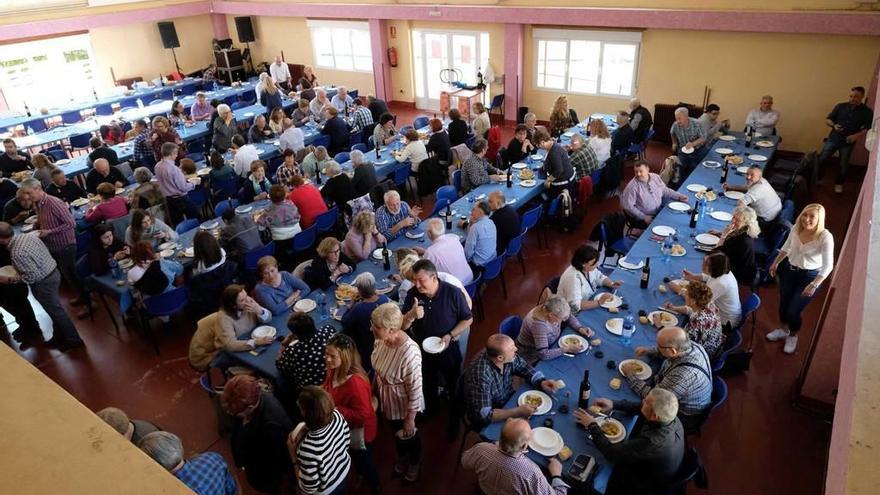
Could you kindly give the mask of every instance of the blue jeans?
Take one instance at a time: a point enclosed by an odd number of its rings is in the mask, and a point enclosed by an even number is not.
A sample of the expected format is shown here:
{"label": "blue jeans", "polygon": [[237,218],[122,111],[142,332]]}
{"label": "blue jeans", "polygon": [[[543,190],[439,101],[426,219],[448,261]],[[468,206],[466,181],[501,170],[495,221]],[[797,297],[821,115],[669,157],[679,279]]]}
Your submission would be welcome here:
{"label": "blue jeans", "polygon": [[818,160],[821,167],[824,168],[826,163],[836,151],[839,155],[839,163],[838,172],[835,180],[835,184],[842,185],[845,180],[851,154],[854,147],[854,143],[847,143],[844,137],[831,136],[826,140],[824,144]]}
{"label": "blue jeans", "polygon": [[802,325],[802,313],[804,309],[814,296],[808,297],[802,296],[802,292],[817,275],[818,270],[805,270],[791,266],[787,259],[780,265],[777,273],[780,293],[779,314],[780,321],[788,326],[793,336],[799,331]]}

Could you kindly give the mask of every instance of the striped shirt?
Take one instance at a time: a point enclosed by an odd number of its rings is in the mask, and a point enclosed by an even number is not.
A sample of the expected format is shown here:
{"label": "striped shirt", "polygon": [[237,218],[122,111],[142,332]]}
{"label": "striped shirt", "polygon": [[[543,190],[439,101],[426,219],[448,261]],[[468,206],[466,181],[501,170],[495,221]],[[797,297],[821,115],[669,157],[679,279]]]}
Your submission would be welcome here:
{"label": "striped shirt", "polygon": [[[679,414],[689,416],[699,415],[710,405],[713,386],[711,375],[711,366],[708,355],[701,345],[691,342],[691,349],[687,352],[678,357],[664,360],[655,380],[655,386],[665,389],[675,394],[679,401]],[[629,376],[628,381],[632,390],[642,398],[646,397],[652,388],[647,382]]]}
{"label": "striped shirt", "polygon": [[58,252],[71,245],[76,245],[75,230],[75,220],[66,203],[60,199],[45,193],[42,199],[36,203],[36,208],[40,230],[44,232],[43,241],[50,252]]}
{"label": "striped shirt", "polygon": [[301,492],[307,494],[330,494],[345,481],[351,465],[351,459],[348,453],[350,441],[350,430],[345,420],[339,411],[334,409],[330,423],[319,430],[309,431],[297,448],[298,482]]}
{"label": "striped shirt", "polygon": [[522,452],[515,455],[506,454],[494,443],[482,442],[475,445],[463,454],[461,462],[464,468],[475,471],[481,491],[487,495],[563,495],[567,493],[569,486],[557,477],[553,478],[552,482],[548,482],[540,468]]}
{"label": "striped shirt", "polygon": [[387,206],[381,206],[376,212],[376,219],[377,229],[389,242],[395,239],[404,233],[406,229],[401,229],[395,234],[390,231],[394,226],[409,216],[410,216],[410,206],[404,201],[400,201],[398,213],[392,213]]}
{"label": "striped shirt", "polygon": [[19,273],[22,281],[28,284],[32,284],[43,279],[54,271],[57,265],[44,243],[36,232],[13,236],[9,244],[9,249],[12,264]]}
{"label": "striped shirt", "polygon": [[382,410],[387,419],[394,420],[405,419],[410,411],[423,411],[425,407],[425,402],[422,389],[422,356],[418,345],[408,336],[404,343],[396,347],[389,347],[383,341],[377,340],[371,357],[372,363],[378,385],[378,396]]}

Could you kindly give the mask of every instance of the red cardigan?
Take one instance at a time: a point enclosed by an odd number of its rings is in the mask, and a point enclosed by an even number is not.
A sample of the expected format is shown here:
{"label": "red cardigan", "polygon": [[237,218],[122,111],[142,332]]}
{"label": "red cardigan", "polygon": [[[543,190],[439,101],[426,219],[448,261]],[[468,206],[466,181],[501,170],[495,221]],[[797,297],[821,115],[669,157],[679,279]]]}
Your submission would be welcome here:
{"label": "red cardigan", "polygon": [[372,406],[372,400],[370,383],[363,377],[358,375],[353,375],[339,387],[333,387],[333,375],[328,371],[323,387],[332,397],[336,407],[346,420],[351,428],[364,427],[364,435],[366,443],[371,443],[377,437],[377,418]]}
{"label": "red cardigan", "polygon": [[297,208],[301,216],[300,225],[303,229],[310,227],[314,222],[318,215],[327,211],[327,207],[318,189],[309,183],[295,188],[289,193],[288,198]]}

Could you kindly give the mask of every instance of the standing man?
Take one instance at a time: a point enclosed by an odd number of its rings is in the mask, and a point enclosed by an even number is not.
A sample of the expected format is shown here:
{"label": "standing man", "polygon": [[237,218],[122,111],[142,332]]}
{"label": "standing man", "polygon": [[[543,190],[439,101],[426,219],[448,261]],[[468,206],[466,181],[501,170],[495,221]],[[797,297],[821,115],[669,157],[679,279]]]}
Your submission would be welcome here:
{"label": "standing man", "polygon": [[831,128],[829,135],[824,144],[819,159],[820,166],[824,171],[824,166],[836,151],[839,155],[839,166],[834,188],[835,193],[842,193],[850,156],[855,143],[871,128],[873,117],[873,110],[863,103],[865,95],[865,89],[860,86],[852,87],[849,97],[849,101],[837,104],[826,118],[826,125]]}
{"label": "standing man", "polygon": [[178,152],[178,146],[174,143],[164,143],[161,149],[162,158],[155,168],[155,175],[158,181],[160,191],[165,195],[171,218],[174,225],[178,224],[184,217],[198,219],[200,217],[197,206],[188,199],[187,193],[195,188],[196,184],[187,180],[180,168],[176,166],[175,162]]}
{"label": "standing man", "polygon": [[287,91],[292,91],[291,76],[288,65],[283,60],[281,55],[277,55],[274,62],[270,67],[270,75],[274,83]]}
{"label": "standing man", "polygon": [[496,249],[496,255],[501,256],[506,250],[510,240],[520,235],[521,231],[521,223],[519,215],[512,205],[506,204],[506,199],[502,191],[494,191],[488,195],[488,203],[492,212],[490,218],[496,229],[497,238]]}
{"label": "standing man", "polygon": [[73,322],[63,308],[58,297],[61,276],[56,263],[43,241],[39,240],[43,231],[14,235],[12,227],[8,223],[0,222],[0,244],[8,247],[12,265],[18,272],[18,277],[0,277],[0,284],[14,284],[20,282],[28,284],[35,298],[42,306],[51,319],[54,329],[52,339],[46,343],[63,351],[85,346],[78,333]]}
{"label": "standing man", "polygon": [[706,134],[702,126],[695,119],[690,117],[688,107],[678,107],[674,112],[675,120],[670,129],[672,141],[672,152],[678,156],[681,161],[685,173],[679,178],[683,182],[705,154],[705,144],[707,140]]}
{"label": "standing man", "polygon": [[[13,339],[19,342],[19,349],[24,350],[43,340],[43,336],[32,307],[28,300],[29,291],[28,286],[19,279],[18,283],[7,283],[0,291],[0,306],[7,311],[14,317],[18,327],[12,334]],[[0,266],[7,266],[12,265],[11,256],[7,245],[0,244]],[[5,335],[8,331],[5,322],[0,321],[0,327]]]}
{"label": "standing man", "polygon": [[634,130],[634,143],[640,143],[645,140],[648,132],[653,124],[651,113],[643,106],[638,98],[632,98],[629,104],[631,120],[630,118],[629,126]]}

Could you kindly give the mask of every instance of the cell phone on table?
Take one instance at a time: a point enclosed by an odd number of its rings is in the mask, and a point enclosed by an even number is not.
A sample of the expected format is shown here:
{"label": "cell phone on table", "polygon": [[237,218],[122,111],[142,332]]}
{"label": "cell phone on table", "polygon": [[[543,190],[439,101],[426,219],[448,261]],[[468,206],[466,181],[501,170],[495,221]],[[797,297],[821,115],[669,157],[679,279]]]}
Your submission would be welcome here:
{"label": "cell phone on table", "polygon": [[590,477],[596,466],[595,460],[593,457],[586,454],[578,454],[568,471],[568,475],[575,480],[582,482],[585,482]]}

